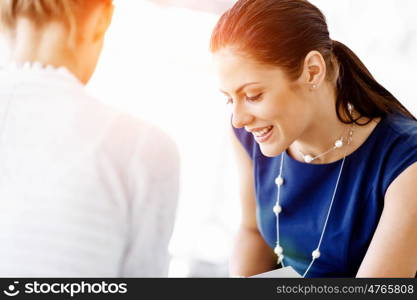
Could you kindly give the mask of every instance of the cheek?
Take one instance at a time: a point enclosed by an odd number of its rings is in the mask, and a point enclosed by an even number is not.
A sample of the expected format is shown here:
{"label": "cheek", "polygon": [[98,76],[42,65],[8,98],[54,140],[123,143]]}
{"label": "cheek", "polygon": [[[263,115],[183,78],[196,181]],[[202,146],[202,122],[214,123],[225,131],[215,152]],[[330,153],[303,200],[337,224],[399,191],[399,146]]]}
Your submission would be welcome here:
{"label": "cheek", "polygon": [[296,115],[298,110],[295,102],[291,95],[287,93],[276,93],[272,99],[272,101],[268,101],[268,105],[265,105],[263,112],[265,116],[270,120],[283,126],[291,120]]}
{"label": "cheek", "polygon": [[292,143],[300,134],[302,132],[308,118],[306,116],[306,108],[299,99],[292,96],[288,94],[286,98],[281,98],[281,101],[278,102],[266,112],[271,120],[273,120],[273,124],[276,128],[281,142],[287,144]]}
{"label": "cheek", "polygon": [[308,110],[307,104],[303,95],[295,90],[291,89],[286,89],[278,94],[275,103],[278,109],[274,109],[284,118],[294,120],[294,121],[301,118],[304,118]]}

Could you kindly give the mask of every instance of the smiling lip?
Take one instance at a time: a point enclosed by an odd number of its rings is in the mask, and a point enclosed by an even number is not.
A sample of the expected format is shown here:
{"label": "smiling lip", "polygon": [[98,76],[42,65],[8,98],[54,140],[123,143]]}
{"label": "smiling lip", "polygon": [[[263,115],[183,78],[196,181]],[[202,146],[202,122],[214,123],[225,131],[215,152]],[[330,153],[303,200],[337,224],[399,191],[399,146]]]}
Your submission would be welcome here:
{"label": "smiling lip", "polygon": [[261,136],[257,136],[252,132],[253,135],[255,139],[258,143],[264,143],[270,138],[273,133],[274,127],[272,127],[268,132]]}

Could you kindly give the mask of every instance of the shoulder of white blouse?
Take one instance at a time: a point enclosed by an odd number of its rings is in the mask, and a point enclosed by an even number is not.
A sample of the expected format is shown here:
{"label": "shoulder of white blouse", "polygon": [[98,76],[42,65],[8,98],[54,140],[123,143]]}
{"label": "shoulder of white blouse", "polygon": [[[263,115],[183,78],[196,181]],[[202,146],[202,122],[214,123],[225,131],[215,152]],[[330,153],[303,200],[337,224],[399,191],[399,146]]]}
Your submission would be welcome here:
{"label": "shoulder of white blouse", "polygon": [[42,74],[49,78],[54,78],[64,80],[83,87],[84,85],[69,69],[63,66],[55,66],[48,64],[43,64],[37,61],[31,62],[27,61],[27,62],[16,64],[18,63],[9,63],[4,65],[0,67],[0,70],[4,71],[8,73],[7,75],[12,77],[15,75],[19,76],[24,75],[30,75],[28,74],[38,75]]}

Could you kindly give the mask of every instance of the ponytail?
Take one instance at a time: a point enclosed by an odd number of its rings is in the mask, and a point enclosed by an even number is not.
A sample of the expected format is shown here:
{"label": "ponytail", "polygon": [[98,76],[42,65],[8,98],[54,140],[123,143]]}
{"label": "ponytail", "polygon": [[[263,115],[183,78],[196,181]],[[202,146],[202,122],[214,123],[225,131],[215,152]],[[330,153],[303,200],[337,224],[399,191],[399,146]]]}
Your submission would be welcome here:
{"label": "ponytail", "polygon": [[[394,113],[400,113],[412,119],[417,120],[393,95],[375,80],[369,71],[357,56],[348,47],[341,43],[333,40],[332,45],[333,54],[335,55],[339,63],[339,76],[337,82],[337,88],[336,111],[339,120],[346,124],[355,123],[359,125],[367,125],[372,119],[385,116]],[[359,114],[358,118],[354,118],[349,112],[348,105],[350,102]],[[356,122],[362,117],[370,118],[367,122],[363,124]],[[342,110],[347,118],[341,115]]]}

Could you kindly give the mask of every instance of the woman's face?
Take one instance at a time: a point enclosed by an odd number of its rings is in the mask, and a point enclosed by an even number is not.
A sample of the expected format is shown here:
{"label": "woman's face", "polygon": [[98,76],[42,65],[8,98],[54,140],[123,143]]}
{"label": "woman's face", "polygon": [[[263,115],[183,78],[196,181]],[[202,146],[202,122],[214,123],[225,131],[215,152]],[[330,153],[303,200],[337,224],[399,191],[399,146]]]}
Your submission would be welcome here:
{"label": "woman's face", "polygon": [[300,78],[294,81],[287,79],[281,68],[274,66],[261,64],[254,60],[237,54],[230,48],[222,48],[214,54],[214,60],[220,83],[220,90],[226,95],[228,103],[233,107],[232,111],[233,115],[232,122],[234,127],[239,128],[244,127],[246,131],[252,133],[263,154],[269,157],[277,156],[291,145],[306,129],[312,117],[313,110],[306,94],[309,90],[302,83]]}

